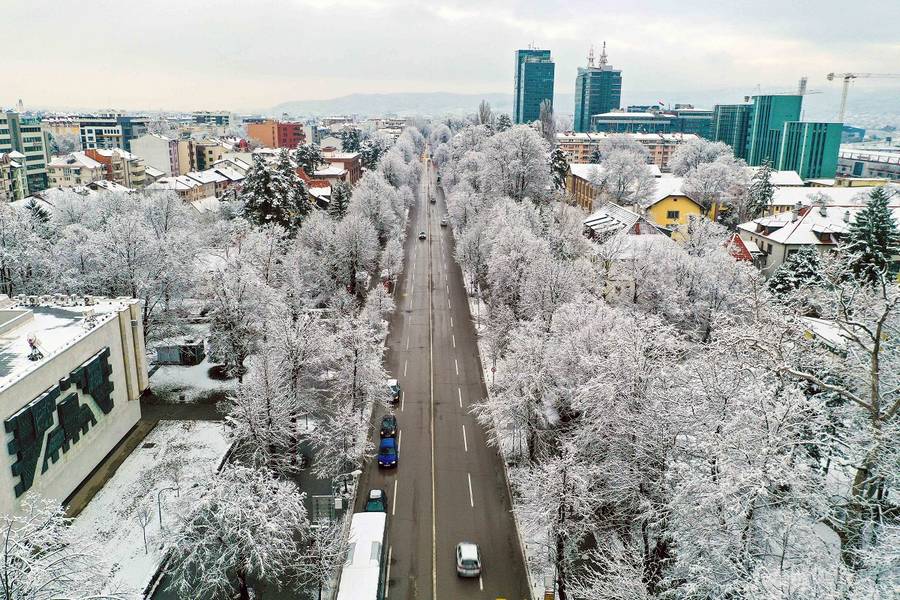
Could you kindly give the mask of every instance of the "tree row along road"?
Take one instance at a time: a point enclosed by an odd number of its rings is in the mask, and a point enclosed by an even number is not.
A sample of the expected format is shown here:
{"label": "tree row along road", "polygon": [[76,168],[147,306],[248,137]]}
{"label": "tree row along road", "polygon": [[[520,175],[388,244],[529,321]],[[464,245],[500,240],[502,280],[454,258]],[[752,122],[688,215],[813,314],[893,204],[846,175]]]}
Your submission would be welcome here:
{"label": "tree row along road", "polygon": [[[496,449],[488,446],[485,433],[470,412],[471,405],[486,396],[478,358],[476,339],[460,269],[454,260],[451,230],[438,225],[447,208],[430,161],[426,162],[420,193],[410,213],[403,274],[394,290],[396,309],[391,321],[386,358],[387,370],[401,382],[402,396],[394,411],[398,419],[399,467],[395,470],[379,470],[374,460],[367,464],[361,477],[356,510],[362,510],[368,489],[383,488],[388,494],[388,552],[390,560],[386,597],[390,599],[443,599],[474,598],[518,600],[530,598],[524,566],[517,539],[502,464]],[[460,541],[476,542],[482,550],[483,576],[475,580],[456,577],[455,546]],[[418,240],[418,231],[426,231],[427,240]],[[377,423],[384,411],[377,410],[373,418]],[[436,194],[435,205],[429,199]]]}

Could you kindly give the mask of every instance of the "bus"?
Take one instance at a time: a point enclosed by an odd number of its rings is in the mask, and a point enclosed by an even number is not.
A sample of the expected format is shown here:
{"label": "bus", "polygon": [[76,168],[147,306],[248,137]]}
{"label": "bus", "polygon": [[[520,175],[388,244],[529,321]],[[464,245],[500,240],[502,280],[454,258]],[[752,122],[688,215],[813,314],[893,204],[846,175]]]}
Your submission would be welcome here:
{"label": "bus", "polygon": [[352,514],[346,561],[341,573],[337,600],[383,600],[386,581],[387,557],[386,523],[387,515],[383,512],[365,512]]}

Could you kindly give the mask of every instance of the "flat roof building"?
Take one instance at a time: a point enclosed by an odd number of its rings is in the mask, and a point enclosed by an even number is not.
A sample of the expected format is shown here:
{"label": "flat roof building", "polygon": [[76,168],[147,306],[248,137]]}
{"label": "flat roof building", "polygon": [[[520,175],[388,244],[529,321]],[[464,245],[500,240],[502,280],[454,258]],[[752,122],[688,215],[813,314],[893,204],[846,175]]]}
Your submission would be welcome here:
{"label": "flat roof building", "polygon": [[513,121],[518,124],[533,122],[539,118],[541,103],[545,100],[549,100],[552,106],[554,86],[555,65],[551,57],[551,51],[533,48],[516,50],[516,55]]}
{"label": "flat roof building", "polygon": [[574,128],[576,132],[585,132],[592,131],[592,116],[607,113],[620,108],[621,101],[622,71],[614,68],[607,63],[606,47],[604,42],[598,65],[594,63],[593,47],[589,54],[587,67],[578,68],[576,79],[574,118]]}

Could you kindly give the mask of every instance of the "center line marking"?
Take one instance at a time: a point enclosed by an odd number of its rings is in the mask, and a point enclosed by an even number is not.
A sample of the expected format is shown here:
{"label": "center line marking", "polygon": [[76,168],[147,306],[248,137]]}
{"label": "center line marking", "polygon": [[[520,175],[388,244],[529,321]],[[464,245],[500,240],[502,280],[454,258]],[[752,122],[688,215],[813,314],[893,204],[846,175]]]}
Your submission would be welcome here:
{"label": "center line marking", "polygon": [[406,350],[410,349],[409,348],[409,337],[407,337],[406,344]]}
{"label": "center line marking", "polygon": [[408,376],[407,375],[408,360],[405,360],[404,363],[404,377]]}
{"label": "center line marking", "polygon": [[456,374],[457,375],[459,375],[458,363],[458,359],[454,359]]}
{"label": "center line marking", "polygon": [[451,334],[452,338],[452,344],[453,348],[456,348],[455,335],[456,334]]}
{"label": "center line marking", "polygon": [[468,453],[467,441],[467,437],[466,432],[465,425],[462,425],[463,438],[464,442],[464,451]]}
{"label": "center line marking", "polygon": [[461,409],[462,407],[462,401],[461,388],[458,387],[458,391],[459,405]]}
{"label": "center line marking", "polygon": [[405,392],[401,391],[401,398],[400,409],[402,413],[404,409],[405,399]]}
{"label": "center line marking", "polygon": [[393,489],[393,495],[392,516],[396,514],[397,492],[398,479],[395,479]]}
{"label": "center line marking", "polygon": [[399,454],[400,448],[402,437],[402,430],[400,430],[399,432],[398,430],[397,445],[397,451]]}
{"label": "center line marking", "polygon": [[470,506],[474,508],[473,492],[472,489],[471,477],[470,473],[467,473],[468,484],[469,488]]}
{"label": "center line marking", "polygon": [[453,325],[453,319],[451,315],[450,320],[450,326],[452,329]]}
{"label": "center line marking", "polygon": [[450,300],[448,297],[448,309],[452,309]]}
{"label": "center line marking", "polygon": [[[483,591],[483,583],[482,578],[483,577],[479,576],[479,585],[480,591]],[[386,595],[385,597],[387,597]]]}

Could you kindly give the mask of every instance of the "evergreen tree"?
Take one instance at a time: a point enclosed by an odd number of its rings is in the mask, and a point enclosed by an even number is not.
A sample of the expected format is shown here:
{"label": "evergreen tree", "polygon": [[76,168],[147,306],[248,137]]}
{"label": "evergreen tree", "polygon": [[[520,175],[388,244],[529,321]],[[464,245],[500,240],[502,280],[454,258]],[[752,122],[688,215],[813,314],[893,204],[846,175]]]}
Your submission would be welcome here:
{"label": "evergreen tree", "polygon": [[877,283],[895,269],[891,259],[900,253],[900,233],[888,204],[889,196],[883,187],[875,187],[871,193],[867,204],[856,216],[850,226],[843,249],[849,256],[849,266],[856,277],[862,282]]}
{"label": "evergreen tree", "polygon": [[512,127],[512,122],[510,117],[507,113],[503,113],[498,116],[496,124],[496,129],[498,133],[506,130]]}
{"label": "evergreen tree", "polygon": [[749,191],[748,208],[751,218],[756,218],[763,214],[770,205],[775,191],[775,187],[771,182],[771,175],[772,171],[770,162],[766,160],[763,164],[752,177],[751,185]]}
{"label": "evergreen tree", "polygon": [[370,171],[376,168],[382,155],[386,152],[387,148],[377,140],[369,139],[362,142],[360,149],[361,157],[362,166]]}
{"label": "evergreen tree", "polygon": [[244,205],[244,216],[250,221],[258,225],[276,224],[291,232],[296,230],[311,210],[306,186],[296,173],[287,151],[282,149],[274,165],[268,165],[258,156],[254,157],[254,163],[247,175],[240,195]]}
{"label": "evergreen tree", "polygon": [[824,281],[822,274],[818,251],[812,246],[803,246],[791,255],[775,272],[768,282],[769,289],[778,296],[784,297],[795,291],[809,287],[821,285]]}
{"label": "evergreen tree", "polygon": [[341,144],[344,152],[356,152],[360,151],[361,143],[362,143],[361,132],[358,128],[352,127],[344,128],[340,133]]}
{"label": "evergreen tree", "polygon": [[271,176],[269,168],[264,161],[261,155],[253,155],[253,164],[246,174],[241,190],[240,197],[244,207],[244,216],[250,221],[258,225],[262,225],[268,222],[273,211],[272,202],[273,193],[271,183]]}
{"label": "evergreen tree", "polygon": [[569,166],[565,153],[558,147],[552,151],[550,158],[550,169],[556,189],[563,189],[565,186],[566,177],[568,172]]}
{"label": "evergreen tree", "polygon": [[352,193],[352,188],[347,182],[339,181],[332,186],[330,200],[328,208],[328,212],[334,219],[339,220],[345,215]]}
{"label": "evergreen tree", "polygon": [[307,174],[312,176],[317,169],[326,163],[322,155],[320,147],[317,144],[310,143],[299,145],[293,152],[293,159],[297,166],[302,167]]}
{"label": "evergreen tree", "polygon": [[602,154],[599,148],[593,151],[589,159],[589,164],[600,164],[602,161]]}
{"label": "evergreen tree", "polygon": [[31,198],[24,206],[34,221],[40,224],[45,224],[49,223],[51,216],[48,210],[37,203],[35,199]]}

